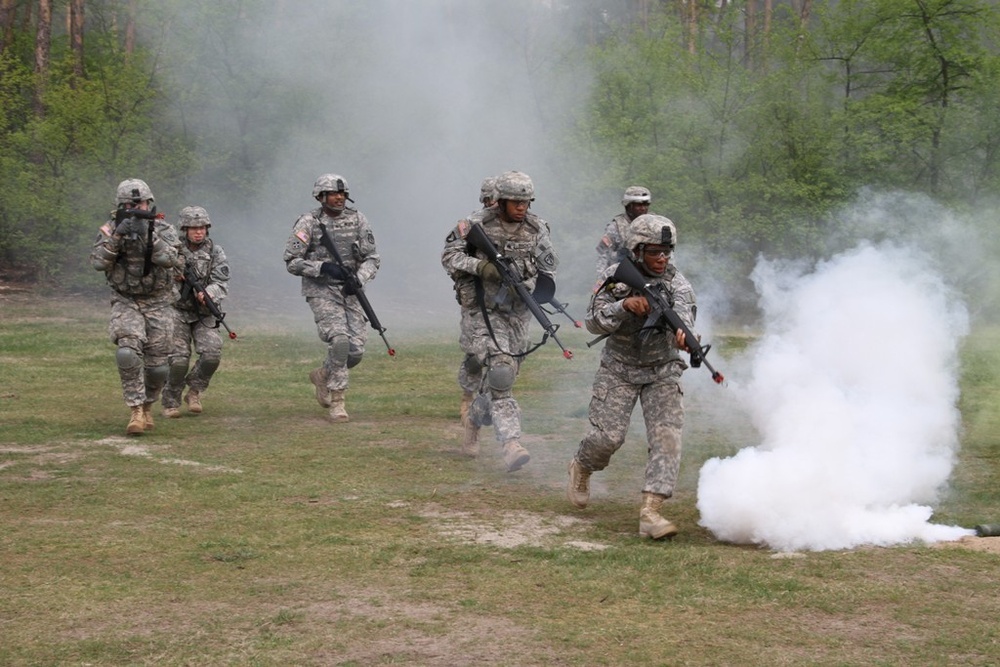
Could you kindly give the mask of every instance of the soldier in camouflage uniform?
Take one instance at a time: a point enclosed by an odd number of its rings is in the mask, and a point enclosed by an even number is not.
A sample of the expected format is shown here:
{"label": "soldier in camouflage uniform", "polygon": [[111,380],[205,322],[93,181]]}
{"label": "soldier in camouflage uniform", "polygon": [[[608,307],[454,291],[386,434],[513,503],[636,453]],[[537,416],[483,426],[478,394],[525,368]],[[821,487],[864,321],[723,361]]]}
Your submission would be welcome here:
{"label": "soldier in camouflage uniform", "polygon": [[512,394],[512,388],[529,343],[528,328],[532,315],[520,298],[503,286],[495,266],[467,242],[466,236],[473,225],[479,224],[499,251],[514,262],[529,289],[533,289],[540,272],[553,277],[558,262],[550,241],[548,223],[528,211],[534,192],[533,183],[525,173],[510,171],[497,178],[497,205],[479,211],[460,221],[447,238],[442,256],[442,265],[455,282],[457,297],[462,309],[460,347],[466,354],[464,374],[460,372],[463,389],[475,395],[466,420],[463,452],[471,456],[478,455],[478,432],[482,425],[492,423],[508,472],[518,470],[530,460],[530,453],[520,444],[521,428],[520,409]]}
{"label": "soldier in camouflage uniform", "polygon": [[[617,262],[604,271],[592,297],[586,320],[587,329],[593,333],[608,335],[595,378],[589,410],[590,427],[569,467],[568,498],[575,507],[585,508],[589,500],[589,479],[592,472],[602,470],[608,465],[612,456],[624,443],[632,412],[637,401],[641,402],[648,440],[648,453],[639,526],[640,535],[656,539],[673,536],[678,531],[674,525],[658,513],[664,500],[672,496],[680,464],[683,417],[682,392],[679,381],[687,366],[677,351],[687,348],[683,332],[653,331],[648,335],[640,332],[651,309],[647,299],[625,284],[613,281]],[[694,291],[686,278],[669,263],[676,241],[676,229],[670,220],[662,216],[647,214],[637,217],[630,227],[626,242],[637,265],[653,286],[664,290],[677,313],[689,328],[693,326],[696,312]]]}
{"label": "soldier in camouflage uniform", "polygon": [[[191,413],[200,414],[203,409],[201,398],[221,362],[222,352],[222,338],[218,332],[219,324],[206,306],[206,297],[220,307],[228,292],[230,270],[224,249],[208,237],[211,221],[206,210],[199,206],[187,206],[180,211],[180,228],[183,238],[181,252],[185,262],[185,269],[204,290],[196,292],[188,283],[182,283],[180,299],[175,304],[176,318],[172,347],[169,363],[169,377],[162,396],[163,415],[169,418],[181,417],[179,408],[184,387],[189,387],[183,400]],[[198,358],[188,373],[192,344]]]}
{"label": "soldier in camouflage uniform", "polygon": [[119,184],[116,191],[116,210],[101,228],[90,257],[93,268],[104,272],[112,291],[109,337],[117,347],[116,358],[125,402],[132,410],[126,430],[127,435],[139,435],[155,427],[151,409],[167,379],[170,344],[174,322],[173,304],[178,295],[175,277],[183,267],[183,260],[179,255],[180,242],[173,227],[155,216],[154,197],[146,183],[138,179],[128,179]]}
{"label": "soldier in camouflage uniform", "polygon": [[[474,397],[474,393],[482,384],[481,368],[477,365],[469,362],[470,355],[466,355],[458,369],[458,384],[462,388],[463,394],[460,406],[460,417],[463,428],[467,427],[467,420],[468,412]],[[496,177],[488,177],[482,181],[479,201],[482,205],[482,209],[486,209],[494,205],[496,201]],[[458,282],[456,282],[456,298],[461,304],[458,286]],[[451,277],[453,280],[466,274],[461,272]]]}
{"label": "soldier in camouflage uniform", "polygon": [[648,213],[651,202],[651,193],[646,187],[632,185],[628,187],[623,194],[622,203],[625,208],[624,212],[614,217],[606,227],[605,232],[596,248],[597,254],[596,271],[600,276],[609,265],[615,264],[628,255],[628,249],[624,247],[630,225],[637,217]]}
{"label": "soldier in camouflage uniform", "polygon": [[[348,284],[344,269],[355,274],[362,287],[374,278],[380,265],[374,234],[365,216],[357,210],[347,207],[346,202],[351,201],[347,182],[338,174],[323,174],[315,181],[312,196],[320,202],[320,207],[298,218],[286,243],[284,258],[288,272],[301,277],[301,290],[313,312],[320,338],[329,346],[323,365],[309,373],[310,382],[314,385],[316,398],[321,406],[329,408],[329,416],[333,422],[348,422],[344,396],[348,385],[348,370],[361,362],[367,338],[367,324],[362,307]],[[324,233],[345,265],[341,268],[323,242]]]}

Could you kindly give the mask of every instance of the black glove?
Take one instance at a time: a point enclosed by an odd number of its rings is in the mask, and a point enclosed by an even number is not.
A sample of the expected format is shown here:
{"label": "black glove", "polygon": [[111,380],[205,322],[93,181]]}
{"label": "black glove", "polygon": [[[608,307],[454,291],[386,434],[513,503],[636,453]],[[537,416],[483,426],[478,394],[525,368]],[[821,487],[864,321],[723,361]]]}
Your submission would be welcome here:
{"label": "black glove", "polygon": [[361,286],[357,278],[352,274],[344,281],[343,292],[346,295],[353,295],[357,294],[358,290]]}
{"label": "black glove", "polygon": [[321,274],[326,275],[335,280],[345,280],[345,272],[340,266],[332,262],[324,262],[321,267]]}

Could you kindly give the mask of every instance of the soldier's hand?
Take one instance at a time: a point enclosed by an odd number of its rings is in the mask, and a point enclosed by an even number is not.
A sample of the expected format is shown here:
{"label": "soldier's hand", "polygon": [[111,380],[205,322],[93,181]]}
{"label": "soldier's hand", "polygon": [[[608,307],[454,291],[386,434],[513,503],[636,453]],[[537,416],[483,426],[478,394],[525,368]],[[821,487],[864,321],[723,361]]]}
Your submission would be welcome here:
{"label": "soldier's hand", "polygon": [[343,280],[345,276],[343,269],[335,263],[331,262],[324,262],[321,267],[321,274],[326,275],[336,280]]}
{"label": "soldier's hand", "polygon": [[687,350],[688,348],[686,344],[686,337],[684,332],[682,329],[678,329],[676,333],[675,339],[677,347],[682,350]]}
{"label": "soldier's hand", "polygon": [[501,278],[499,271],[493,263],[487,260],[482,260],[477,268],[477,272],[483,280],[488,281],[499,282]]}
{"label": "soldier's hand", "polygon": [[646,315],[651,311],[647,299],[643,296],[633,296],[626,298],[623,302],[623,307],[628,311],[634,314],[642,316]]}

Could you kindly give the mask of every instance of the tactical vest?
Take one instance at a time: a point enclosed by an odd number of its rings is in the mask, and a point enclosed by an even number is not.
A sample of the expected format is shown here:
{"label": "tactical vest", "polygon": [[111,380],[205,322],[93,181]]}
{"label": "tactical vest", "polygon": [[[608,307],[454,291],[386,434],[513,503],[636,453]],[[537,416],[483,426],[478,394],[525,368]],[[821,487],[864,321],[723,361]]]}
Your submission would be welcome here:
{"label": "tactical vest", "polygon": [[[652,331],[647,335],[639,333],[646,321],[646,317],[630,314],[618,330],[606,339],[604,351],[613,358],[628,364],[640,366],[654,366],[680,359],[680,355],[674,343],[674,335],[667,326],[662,330]],[[668,298],[669,303],[673,306],[673,294],[670,286],[675,270],[674,266],[668,266],[665,275],[653,282],[663,289]],[[628,296],[637,295],[637,292],[629,291]]]}
{"label": "tactical vest", "polygon": [[126,237],[121,239],[118,256],[115,262],[106,273],[108,283],[117,293],[130,297],[157,296],[167,294],[175,288],[174,269],[162,267],[150,262],[148,274],[144,275],[146,271],[146,238],[140,237],[130,239]]}

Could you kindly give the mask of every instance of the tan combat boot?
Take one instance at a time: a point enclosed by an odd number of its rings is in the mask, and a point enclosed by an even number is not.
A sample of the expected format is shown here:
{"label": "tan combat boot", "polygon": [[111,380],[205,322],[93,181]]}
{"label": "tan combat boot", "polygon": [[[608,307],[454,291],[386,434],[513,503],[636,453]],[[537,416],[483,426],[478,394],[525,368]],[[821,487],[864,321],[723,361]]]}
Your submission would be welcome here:
{"label": "tan combat boot", "polygon": [[574,457],[569,466],[569,479],[567,491],[567,495],[570,502],[576,507],[581,509],[586,507],[589,501],[589,480],[591,475],[591,471],[585,470],[578,461]]}
{"label": "tan combat boot", "polygon": [[143,405],[137,405],[130,408],[131,412],[126,431],[126,435],[142,435],[145,431],[145,420],[144,416]]}
{"label": "tan combat boot", "polygon": [[200,399],[200,392],[192,389],[189,389],[183,400],[187,405],[190,412],[196,414],[202,413],[203,409]]}
{"label": "tan combat boot", "polygon": [[336,423],[349,421],[349,416],[346,410],[344,396],[345,392],[342,390],[340,391],[330,391],[330,398],[331,402],[330,404],[329,415],[331,420]]}
{"label": "tan combat boot", "polygon": [[463,419],[464,429],[464,438],[461,450],[462,454],[473,458],[479,455],[479,445],[478,438],[480,427],[475,425],[466,418]]}
{"label": "tan combat boot", "polygon": [[473,393],[465,391],[463,394],[460,406],[461,425],[466,426],[467,422],[469,409],[473,399]]}
{"label": "tan combat boot", "polygon": [[155,425],[152,412],[153,403],[148,402],[143,404],[142,411],[144,422],[144,431],[150,431],[154,429]]}
{"label": "tan combat boot", "polygon": [[513,472],[518,470],[524,466],[530,459],[530,454],[520,443],[517,439],[507,441],[503,445],[503,456],[508,472]]}
{"label": "tan combat boot", "polygon": [[331,408],[330,390],[327,388],[328,374],[325,367],[322,366],[309,373],[310,382],[314,385],[315,391],[316,399],[321,406],[327,408]]}
{"label": "tan combat boot", "polygon": [[640,511],[640,523],[639,532],[641,537],[648,537],[652,539],[659,539],[676,535],[678,531],[677,527],[658,513],[665,498],[658,494],[643,491],[643,505]]}
{"label": "tan combat boot", "polygon": [[164,407],[162,413],[163,417],[172,419],[181,417],[181,411],[176,407]]}

